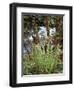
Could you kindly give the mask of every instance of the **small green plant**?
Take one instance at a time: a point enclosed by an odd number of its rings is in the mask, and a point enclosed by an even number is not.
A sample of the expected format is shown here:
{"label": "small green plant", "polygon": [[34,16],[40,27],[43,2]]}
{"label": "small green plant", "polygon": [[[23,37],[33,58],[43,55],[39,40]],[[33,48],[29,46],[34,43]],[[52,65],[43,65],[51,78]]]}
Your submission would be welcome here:
{"label": "small green plant", "polygon": [[49,47],[49,50],[47,54],[43,54],[40,48],[37,48],[33,47],[33,55],[32,60],[28,60],[24,59],[26,60],[23,59],[24,74],[26,75],[37,74],[45,74],[58,73],[62,73],[63,67],[63,65],[59,57],[59,56],[61,52],[61,48],[60,50],[59,46],[58,46],[54,48],[54,50],[51,49],[51,47]]}

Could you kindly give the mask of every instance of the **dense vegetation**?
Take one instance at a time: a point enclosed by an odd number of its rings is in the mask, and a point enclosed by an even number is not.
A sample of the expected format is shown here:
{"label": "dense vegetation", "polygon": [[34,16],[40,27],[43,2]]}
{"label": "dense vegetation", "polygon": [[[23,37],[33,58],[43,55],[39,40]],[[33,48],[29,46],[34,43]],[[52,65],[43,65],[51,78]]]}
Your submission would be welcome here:
{"label": "dense vegetation", "polygon": [[[23,38],[23,48],[25,52],[24,54],[23,52],[23,62],[22,60],[23,64],[23,74],[26,75],[39,74],[43,74],[62,73],[63,71],[63,16],[58,16],[52,15],[48,16],[38,15],[23,15],[23,27],[24,31]],[[40,27],[44,27],[46,28],[47,36],[48,37],[42,36],[43,38],[42,40],[39,36]],[[51,29],[55,28],[56,30],[56,32],[51,35],[50,33],[50,29],[53,28]],[[32,38],[29,38],[30,37]]]}

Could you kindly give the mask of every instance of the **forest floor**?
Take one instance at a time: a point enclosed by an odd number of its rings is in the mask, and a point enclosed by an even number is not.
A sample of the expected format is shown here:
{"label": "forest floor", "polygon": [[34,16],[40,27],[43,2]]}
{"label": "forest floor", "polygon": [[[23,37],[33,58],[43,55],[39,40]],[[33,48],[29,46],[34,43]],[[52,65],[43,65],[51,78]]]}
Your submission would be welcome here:
{"label": "forest floor", "polygon": [[42,51],[40,47],[40,45],[33,45],[33,49],[32,54],[27,55],[26,54],[24,59],[23,57],[23,74],[26,75],[31,75],[35,74],[33,75],[38,74],[51,74],[62,73],[63,71],[63,62],[60,58],[60,54],[62,53],[61,49],[58,47],[60,46],[58,46],[53,49],[52,50],[50,45],[46,54],[44,54],[46,53]]}

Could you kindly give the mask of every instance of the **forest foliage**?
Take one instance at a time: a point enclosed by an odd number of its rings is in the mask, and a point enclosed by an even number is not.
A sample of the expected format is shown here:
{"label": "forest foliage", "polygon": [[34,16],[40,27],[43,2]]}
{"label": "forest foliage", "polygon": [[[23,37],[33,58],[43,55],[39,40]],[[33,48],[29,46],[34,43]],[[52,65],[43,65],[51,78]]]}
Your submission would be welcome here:
{"label": "forest foliage", "polygon": [[[23,64],[23,68],[22,68],[24,76],[25,75],[42,74],[49,74],[62,73],[63,71],[63,16],[61,15],[23,15],[23,58],[22,60]],[[41,29],[44,29],[47,35],[46,35],[42,33],[41,32],[41,36],[39,38],[39,33]],[[54,30],[56,31],[52,32]],[[51,30],[51,33],[50,32]]]}

